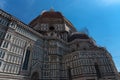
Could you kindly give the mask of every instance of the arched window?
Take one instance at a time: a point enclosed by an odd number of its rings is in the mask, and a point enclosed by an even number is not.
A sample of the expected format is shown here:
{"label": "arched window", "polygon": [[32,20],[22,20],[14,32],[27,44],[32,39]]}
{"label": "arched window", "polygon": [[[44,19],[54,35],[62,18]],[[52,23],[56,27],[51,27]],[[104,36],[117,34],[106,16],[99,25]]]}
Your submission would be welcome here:
{"label": "arched window", "polygon": [[69,80],[72,80],[71,70],[70,66],[67,66],[67,72]]}
{"label": "arched window", "polygon": [[96,72],[98,78],[101,78],[101,75],[99,67],[97,63],[94,64],[94,65]]}
{"label": "arched window", "polygon": [[30,49],[28,48],[26,52],[24,61],[22,69],[25,70],[29,69],[28,68],[28,65],[30,53]]}

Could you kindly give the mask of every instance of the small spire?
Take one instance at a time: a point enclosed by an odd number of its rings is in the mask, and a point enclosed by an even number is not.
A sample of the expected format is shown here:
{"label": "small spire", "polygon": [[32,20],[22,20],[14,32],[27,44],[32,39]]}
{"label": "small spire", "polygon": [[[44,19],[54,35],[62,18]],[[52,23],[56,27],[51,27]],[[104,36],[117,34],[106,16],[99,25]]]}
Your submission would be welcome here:
{"label": "small spire", "polygon": [[50,12],[54,12],[53,6],[52,8],[51,6]]}

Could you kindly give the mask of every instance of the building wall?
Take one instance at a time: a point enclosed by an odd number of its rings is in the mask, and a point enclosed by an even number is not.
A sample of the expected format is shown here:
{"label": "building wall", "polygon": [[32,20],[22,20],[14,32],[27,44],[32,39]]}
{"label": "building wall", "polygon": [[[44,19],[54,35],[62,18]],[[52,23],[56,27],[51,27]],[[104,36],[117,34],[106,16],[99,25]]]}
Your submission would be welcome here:
{"label": "building wall", "polygon": [[[29,79],[31,71],[31,67],[33,66],[33,62],[35,63],[39,61],[40,60],[34,61],[33,58],[35,56],[38,57],[40,52],[43,51],[41,48],[39,49],[40,45],[41,46],[43,45],[41,44],[38,46],[37,42],[41,42],[40,39],[41,39],[41,35],[36,34],[38,33],[32,32],[33,30],[31,29],[26,25],[15,18],[4,12],[5,11],[0,10],[0,70],[1,76],[0,74],[0,79],[3,78],[23,80],[24,79]],[[38,54],[33,52],[34,49],[32,48],[36,48],[37,46],[39,51]],[[35,55],[33,56],[34,53]],[[29,52],[28,50],[29,48]]]}
{"label": "building wall", "polygon": [[105,80],[109,79],[107,80],[115,80],[119,79],[117,77],[117,71],[112,60],[112,59],[111,55],[107,52],[105,48],[98,47],[95,45],[94,44],[94,49],[88,42],[87,40],[86,42],[86,46],[84,42],[84,45],[78,45],[78,43],[82,43],[80,42],[84,40],[77,40],[79,41],[74,41],[74,42],[70,44],[71,48],[71,50],[72,52],[66,55],[64,55],[64,57],[63,61],[65,61],[64,63],[65,69],[69,71],[68,69],[70,69],[70,72],[68,74],[68,78],[70,75],[70,78],[77,80],[77,79],[82,80],[82,79],[79,78],[83,78],[83,80],[88,80],[92,79],[96,80],[98,79]]}

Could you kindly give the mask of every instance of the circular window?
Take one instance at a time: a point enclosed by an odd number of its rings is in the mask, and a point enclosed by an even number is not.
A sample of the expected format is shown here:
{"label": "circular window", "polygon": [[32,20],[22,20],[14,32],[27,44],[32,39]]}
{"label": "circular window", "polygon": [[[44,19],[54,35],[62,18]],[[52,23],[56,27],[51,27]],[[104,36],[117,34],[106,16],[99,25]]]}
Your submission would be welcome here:
{"label": "circular window", "polygon": [[52,26],[48,28],[50,29],[49,30],[53,31],[54,29],[54,27]]}

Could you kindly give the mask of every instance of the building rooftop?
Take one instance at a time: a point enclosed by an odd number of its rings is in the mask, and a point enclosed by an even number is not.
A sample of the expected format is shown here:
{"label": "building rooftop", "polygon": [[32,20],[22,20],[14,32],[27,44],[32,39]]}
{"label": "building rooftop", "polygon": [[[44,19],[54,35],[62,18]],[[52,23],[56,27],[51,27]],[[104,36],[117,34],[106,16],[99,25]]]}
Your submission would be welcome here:
{"label": "building rooftop", "polygon": [[68,39],[68,42],[72,41],[76,39],[89,39],[89,36],[84,33],[76,32],[75,32],[71,35],[70,36]]}
{"label": "building rooftop", "polygon": [[59,12],[49,11],[45,11],[47,12],[43,12],[41,16],[41,18],[63,18],[62,14]]}

